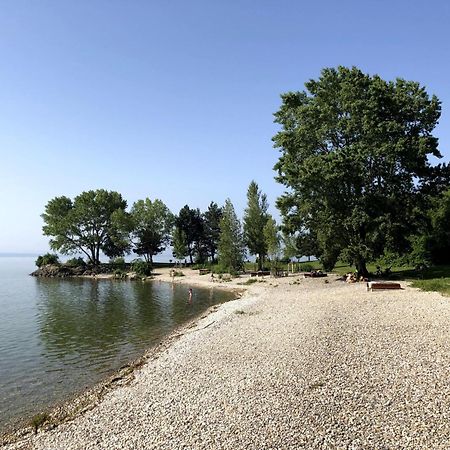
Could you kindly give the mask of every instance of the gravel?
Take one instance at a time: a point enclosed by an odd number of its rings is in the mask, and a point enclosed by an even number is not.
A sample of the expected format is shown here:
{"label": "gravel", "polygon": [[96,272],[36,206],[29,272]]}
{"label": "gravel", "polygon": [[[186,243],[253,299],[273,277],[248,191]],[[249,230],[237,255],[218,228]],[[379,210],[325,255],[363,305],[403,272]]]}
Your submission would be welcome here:
{"label": "gravel", "polygon": [[193,449],[450,449],[450,299],[435,293],[426,293],[407,287],[403,290],[368,292],[363,284],[348,285],[335,280],[305,279],[293,284],[296,278],[288,277],[275,282],[255,283],[241,299],[223,305],[215,312],[202,319],[137,372],[129,385],[117,387],[105,396],[97,407],[50,431],[41,431],[5,448],[14,449]]}

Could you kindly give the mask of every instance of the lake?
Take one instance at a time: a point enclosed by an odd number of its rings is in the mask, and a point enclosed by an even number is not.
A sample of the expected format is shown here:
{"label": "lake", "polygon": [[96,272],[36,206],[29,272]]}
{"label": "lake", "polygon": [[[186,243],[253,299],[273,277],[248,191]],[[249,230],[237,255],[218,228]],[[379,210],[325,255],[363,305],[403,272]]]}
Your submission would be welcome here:
{"label": "lake", "polygon": [[236,296],[232,292],[195,288],[192,305],[187,302],[188,296],[187,286],[158,282],[75,279],[45,279],[28,276],[35,269],[33,257],[0,257],[0,431],[21,419],[26,418],[97,383],[125,364],[135,359],[181,324],[197,316],[212,305],[230,300]]}

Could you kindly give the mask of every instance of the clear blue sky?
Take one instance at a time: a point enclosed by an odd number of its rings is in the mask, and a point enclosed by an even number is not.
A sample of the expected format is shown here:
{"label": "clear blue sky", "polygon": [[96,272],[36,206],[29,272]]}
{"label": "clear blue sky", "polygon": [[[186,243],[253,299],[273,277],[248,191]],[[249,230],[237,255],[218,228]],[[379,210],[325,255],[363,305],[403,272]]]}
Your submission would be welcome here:
{"label": "clear blue sky", "polygon": [[255,1],[182,0],[170,1],[61,0],[45,1],[3,0],[0,4],[0,151],[1,155],[0,222],[0,252],[42,252],[47,250],[47,239],[41,236],[41,214],[47,201],[58,195],[75,196],[84,190],[102,188],[119,191],[130,203],[142,197],[160,198],[176,213],[185,204],[204,210],[212,199],[221,205],[229,196],[241,216],[245,207],[247,185],[254,178],[268,196],[273,213],[275,200],[283,190],[273,179],[273,166],[279,154],[272,147],[271,138],[277,130],[272,115],[280,105],[279,93],[302,89],[304,81],[318,77],[321,68],[340,65],[357,66],[364,71],[388,79],[399,77],[420,82],[442,100],[443,112],[437,132],[445,162],[450,157],[450,93],[448,80],[450,71],[450,2],[442,1]]}

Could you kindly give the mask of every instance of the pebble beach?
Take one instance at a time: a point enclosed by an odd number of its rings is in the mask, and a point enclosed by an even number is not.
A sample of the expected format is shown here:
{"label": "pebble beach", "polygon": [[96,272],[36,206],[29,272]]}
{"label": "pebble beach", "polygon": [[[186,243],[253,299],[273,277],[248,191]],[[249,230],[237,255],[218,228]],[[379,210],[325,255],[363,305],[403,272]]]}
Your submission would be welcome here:
{"label": "pebble beach", "polygon": [[364,283],[347,284],[333,276],[317,279],[305,279],[296,275],[280,278],[267,277],[247,286],[242,285],[248,278],[239,278],[227,283],[213,282],[210,277],[187,269],[182,279],[171,279],[168,271],[163,271],[156,277],[163,282],[182,282],[195,289],[195,285],[245,290],[241,298],[221,305],[189,326],[177,331],[178,335],[157,352],[151,353],[143,365],[134,371],[132,380],[111,390],[93,408],[54,428],[26,434],[14,443],[3,445],[7,450],[26,449],[165,449],[449,449],[450,443],[450,299],[437,293],[421,292],[402,283],[402,290],[368,292]]}

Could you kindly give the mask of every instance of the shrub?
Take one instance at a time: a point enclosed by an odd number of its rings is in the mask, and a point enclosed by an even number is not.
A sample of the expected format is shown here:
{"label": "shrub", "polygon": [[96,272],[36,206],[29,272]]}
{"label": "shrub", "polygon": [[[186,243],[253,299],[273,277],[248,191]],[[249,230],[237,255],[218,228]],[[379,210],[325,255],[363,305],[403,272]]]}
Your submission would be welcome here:
{"label": "shrub", "polygon": [[314,270],[314,266],[312,264],[306,263],[300,265],[300,271],[306,272],[310,272]]}
{"label": "shrub", "polygon": [[125,270],[126,266],[126,265],[125,261],[123,257],[118,257],[110,260],[110,263],[113,269]]}
{"label": "shrub", "polygon": [[80,257],[76,258],[72,258],[66,261],[65,265],[72,267],[82,267],[86,266],[86,262]]}
{"label": "shrub", "polygon": [[56,254],[52,254],[48,253],[47,254],[38,256],[37,260],[35,262],[36,266],[40,268],[41,266],[49,264],[59,264],[59,258]]}
{"label": "shrub", "polygon": [[148,276],[150,275],[152,271],[152,267],[151,263],[147,263],[146,261],[139,259],[137,259],[132,262],[131,267],[132,271],[136,273],[137,275],[142,276]]}
{"label": "shrub", "polygon": [[120,269],[115,269],[114,272],[114,278],[122,279],[126,277],[127,276],[126,272]]}
{"label": "shrub", "polygon": [[41,427],[44,423],[48,421],[50,417],[49,416],[47,413],[40,413],[33,416],[33,418],[31,420],[31,425],[33,428],[36,435],[37,432],[39,427]]}

